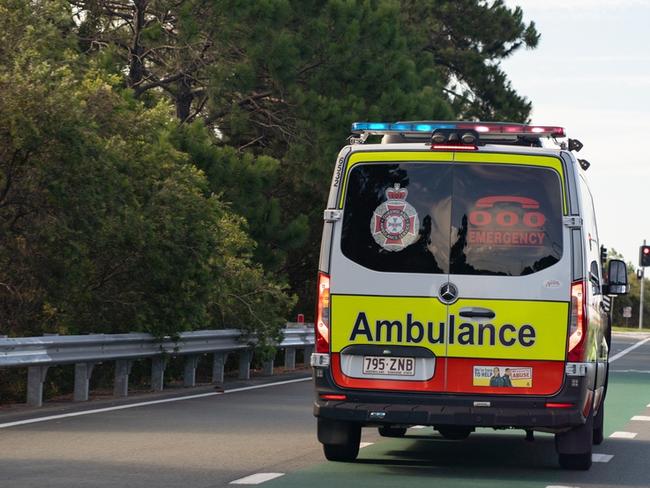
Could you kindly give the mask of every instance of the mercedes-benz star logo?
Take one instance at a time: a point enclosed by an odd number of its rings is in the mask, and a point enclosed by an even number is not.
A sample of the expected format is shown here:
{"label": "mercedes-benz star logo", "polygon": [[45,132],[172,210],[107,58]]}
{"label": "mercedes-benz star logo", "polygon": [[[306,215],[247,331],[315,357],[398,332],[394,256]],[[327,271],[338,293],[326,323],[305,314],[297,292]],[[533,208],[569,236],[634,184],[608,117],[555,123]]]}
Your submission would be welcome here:
{"label": "mercedes-benz star logo", "polygon": [[449,304],[453,303],[458,297],[458,290],[456,286],[451,282],[447,282],[440,287],[439,292],[439,296],[442,302]]}

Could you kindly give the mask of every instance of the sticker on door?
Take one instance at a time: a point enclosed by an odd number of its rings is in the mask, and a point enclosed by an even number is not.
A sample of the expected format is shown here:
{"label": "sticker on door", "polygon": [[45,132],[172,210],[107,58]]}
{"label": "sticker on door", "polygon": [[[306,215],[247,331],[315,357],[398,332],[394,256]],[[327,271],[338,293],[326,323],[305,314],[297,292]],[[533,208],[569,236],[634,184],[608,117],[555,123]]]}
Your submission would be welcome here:
{"label": "sticker on door", "polygon": [[473,366],[473,386],[529,388],[532,387],[532,376],[533,368],[529,367],[493,366]]}

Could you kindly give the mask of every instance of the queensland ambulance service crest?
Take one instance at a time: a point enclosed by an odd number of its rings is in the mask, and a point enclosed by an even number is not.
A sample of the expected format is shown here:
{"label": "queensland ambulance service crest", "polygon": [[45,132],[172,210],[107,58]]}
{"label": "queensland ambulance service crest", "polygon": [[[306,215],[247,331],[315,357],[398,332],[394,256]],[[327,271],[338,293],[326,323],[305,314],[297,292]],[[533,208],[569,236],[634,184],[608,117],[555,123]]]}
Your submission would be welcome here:
{"label": "queensland ambulance service crest", "polygon": [[371,233],[376,242],[384,249],[395,252],[403,250],[417,240],[419,229],[419,219],[416,210],[406,200],[408,190],[401,187],[397,182],[393,187],[386,190],[387,201],[379,205],[374,211],[370,226]]}

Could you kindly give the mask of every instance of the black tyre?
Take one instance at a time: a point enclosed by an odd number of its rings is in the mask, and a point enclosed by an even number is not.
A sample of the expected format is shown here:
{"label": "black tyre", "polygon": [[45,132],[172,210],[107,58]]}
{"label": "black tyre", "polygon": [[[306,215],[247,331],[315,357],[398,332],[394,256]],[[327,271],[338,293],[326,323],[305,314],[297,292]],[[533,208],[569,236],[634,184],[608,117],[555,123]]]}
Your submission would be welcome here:
{"label": "black tyre", "polygon": [[590,450],[588,453],[572,454],[559,454],[559,463],[561,467],[565,469],[576,470],[587,470],[591,467],[592,463],[592,454]]}
{"label": "black tyre", "polygon": [[377,429],[381,437],[386,437],[397,438],[402,437],[406,434],[407,428],[394,427],[388,426],[382,426]]}
{"label": "black tyre", "polygon": [[599,445],[603,442],[604,438],[604,419],[605,411],[604,398],[603,398],[597,415],[595,416],[594,420],[593,437],[592,441],[594,445]]}
{"label": "black tyre", "polygon": [[446,439],[451,440],[463,440],[469,437],[473,429],[472,427],[458,426],[440,426],[436,428],[441,435]]}
{"label": "black tyre", "polygon": [[361,434],[361,426],[359,425],[351,424],[348,429],[347,441],[345,443],[337,444],[323,444],[323,449],[325,457],[330,461],[345,462],[352,462],[357,458],[359,450]]}

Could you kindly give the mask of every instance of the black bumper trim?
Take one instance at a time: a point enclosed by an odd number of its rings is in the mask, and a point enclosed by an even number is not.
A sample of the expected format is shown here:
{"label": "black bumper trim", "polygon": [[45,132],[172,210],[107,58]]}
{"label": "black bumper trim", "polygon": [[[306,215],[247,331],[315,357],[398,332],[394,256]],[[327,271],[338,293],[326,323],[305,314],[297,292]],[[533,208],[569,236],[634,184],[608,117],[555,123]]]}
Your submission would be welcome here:
{"label": "black bumper trim", "polygon": [[[563,408],[559,409],[537,408],[466,407],[460,406],[380,404],[365,404],[335,401],[315,402],[314,409],[314,416],[335,420],[359,422],[367,425],[384,424],[427,425],[456,425],[481,427],[510,427],[563,429],[583,424],[585,420],[578,408]],[[385,415],[380,419],[376,414],[371,417],[371,413],[381,412]]]}

